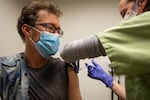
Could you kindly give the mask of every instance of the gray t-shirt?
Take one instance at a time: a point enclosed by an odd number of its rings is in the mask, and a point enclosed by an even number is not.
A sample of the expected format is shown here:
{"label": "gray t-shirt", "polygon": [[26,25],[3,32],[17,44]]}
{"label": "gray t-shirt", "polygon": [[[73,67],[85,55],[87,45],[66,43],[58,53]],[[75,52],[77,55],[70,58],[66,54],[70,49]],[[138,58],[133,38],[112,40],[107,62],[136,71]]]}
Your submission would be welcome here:
{"label": "gray t-shirt", "polygon": [[50,58],[48,63],[44,66],[41,68],[37,69],[33,69],[29,67],[28,69],[29,73],[29,81],[30,79],[29,88],[29,94],[30,100],[67,100],[68,81],[67,69],[64,62],[63,62],[59,59],[54,58]]}
{"label": "gray t-shirt", "polygon": [[[38,69],[34,69],[26,65],[29,79],[29,91],[28,89],[29,100],[68,100],[68,95],[67,97],[68,91],[68,76],[66,64],[58,58],[54,58],[50,57],[49,60],[49,62],[44,66]],[[22,58],[20,55],[19,56],[9,57],[0,57],[0,99],[5,100],[20,100],[22,91],[21,90],[21,70],[20,66],[21,64],[19,59]]]}

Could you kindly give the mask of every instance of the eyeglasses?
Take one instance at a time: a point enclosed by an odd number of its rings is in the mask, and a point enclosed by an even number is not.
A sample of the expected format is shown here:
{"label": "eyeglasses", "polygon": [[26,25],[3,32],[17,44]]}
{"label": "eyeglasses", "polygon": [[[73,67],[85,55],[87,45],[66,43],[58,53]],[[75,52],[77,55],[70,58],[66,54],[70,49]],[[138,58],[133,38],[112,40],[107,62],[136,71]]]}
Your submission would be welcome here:
{"label": "eyeglasses", "polygon": [[56,28],[55,25],[48,23],[39,23],[41,24],[36,24],[34,25],[39,25],[43,26],[46,30],[52,33],[56,33],[55,32],[59,34],[59,37],[62,37],[64,33],[62,29],[60,28]]}

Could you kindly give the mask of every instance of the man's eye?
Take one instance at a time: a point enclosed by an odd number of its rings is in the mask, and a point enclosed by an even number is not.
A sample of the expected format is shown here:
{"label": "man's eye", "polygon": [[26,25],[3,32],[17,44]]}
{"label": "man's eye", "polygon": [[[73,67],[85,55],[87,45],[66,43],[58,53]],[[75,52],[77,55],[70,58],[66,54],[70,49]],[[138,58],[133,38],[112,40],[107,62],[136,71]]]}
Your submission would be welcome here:
{"label": "man's eye", "polygon": [[51,25],[49,25],[47,24],[45,27],[52,29],[55,27]]}
{"label": "man's eye", "polygon": [[45,27],[49,27],[49,25],[48,24],[44,24]]}

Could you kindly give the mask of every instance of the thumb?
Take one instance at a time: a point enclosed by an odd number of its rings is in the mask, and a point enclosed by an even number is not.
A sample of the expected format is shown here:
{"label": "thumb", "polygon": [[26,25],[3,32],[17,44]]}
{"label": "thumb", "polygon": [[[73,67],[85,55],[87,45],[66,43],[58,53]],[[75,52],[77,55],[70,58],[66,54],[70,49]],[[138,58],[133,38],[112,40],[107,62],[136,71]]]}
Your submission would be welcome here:
{"label": "thumb", "polygon": [[94,68],[90,65],[91,64],[85,63],[85,64],[87,68],[89,72],[90,71]]}
{"label": "thumb", "polygon": [[87,63],[85,63],[86,67],[87,67],[88,71],[92,72],[94,70],[94,66],[91,65]]}

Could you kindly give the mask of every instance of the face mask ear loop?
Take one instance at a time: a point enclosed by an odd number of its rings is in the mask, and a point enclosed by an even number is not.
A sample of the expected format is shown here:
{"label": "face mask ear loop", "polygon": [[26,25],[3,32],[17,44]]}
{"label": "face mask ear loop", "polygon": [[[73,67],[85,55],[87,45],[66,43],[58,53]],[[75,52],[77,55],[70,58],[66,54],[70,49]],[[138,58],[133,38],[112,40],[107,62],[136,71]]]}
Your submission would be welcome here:
{"label": "face mask ear loop", "polygon": [[[35,28],[30,25],[27,25],[36,31],[40,33],[42,33],[37,29]],[[29,38],[34,45],[35,43],[32,39],[31,37]]]}
{"label": "face mask ear loop", "polygon": [[33,38],[29,38],[31,42],[35,45],[35,42],[31,39]]}
{"label": "face mask ear loop", "polygon": [[41,33],[39,30],[29,25],[31,28],[40,33]]}

